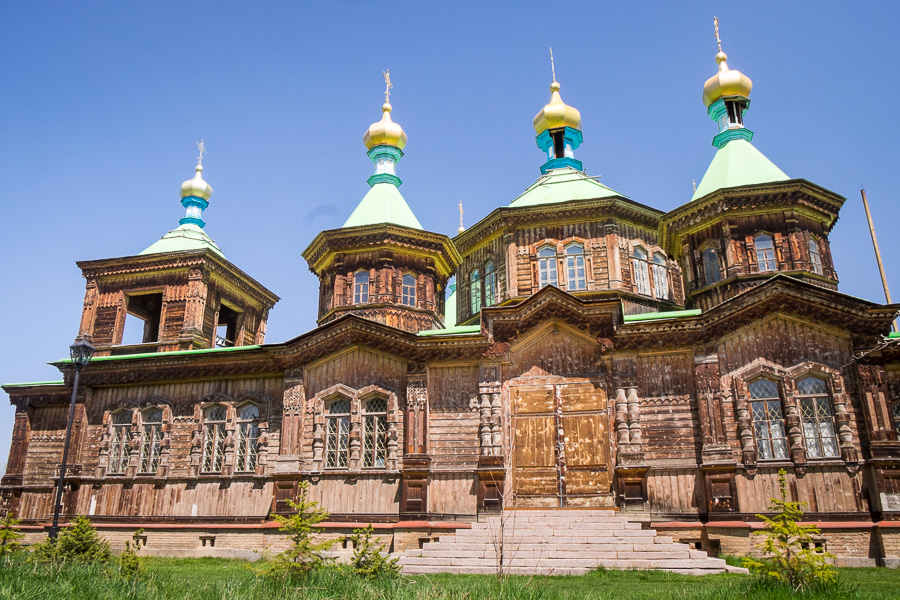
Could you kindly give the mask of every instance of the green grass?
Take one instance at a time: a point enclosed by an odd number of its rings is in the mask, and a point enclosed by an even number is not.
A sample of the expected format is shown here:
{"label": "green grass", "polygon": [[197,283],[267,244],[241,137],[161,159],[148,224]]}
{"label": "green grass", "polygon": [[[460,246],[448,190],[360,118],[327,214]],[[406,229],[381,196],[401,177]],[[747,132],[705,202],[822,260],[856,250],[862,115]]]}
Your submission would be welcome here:
{"label": "green grass", "polygon": [[[326,569],[311,576],[303,584],[287,587],[260,580],[246,562],[221,559],[145,559],[145,573],[136,580],[121,578],[114,567],[68,565],[63,567],[29,565],[19,558],[9,562],[0,561],[0,599],[43,600],[62,598],[69,600],[233,600],[334,599],[469,600],[492,599],[516,600],[595,599],[620,599],[629,600],[676,599],[736,600],[740,598],[773,600],[793,598],[780,590],[760,587],[748,576],[726,574],[695,577],[644,571],[600,571],[577,577],[512,577],[501,584],[494,577],[441,575],[406,577],[390,580],[363,581],[335,568]],[[864,599],[900,598],[900,573],[892,569],[839,569],[842,582],[840,589],[828,594],[810,595],[805,598]]]}

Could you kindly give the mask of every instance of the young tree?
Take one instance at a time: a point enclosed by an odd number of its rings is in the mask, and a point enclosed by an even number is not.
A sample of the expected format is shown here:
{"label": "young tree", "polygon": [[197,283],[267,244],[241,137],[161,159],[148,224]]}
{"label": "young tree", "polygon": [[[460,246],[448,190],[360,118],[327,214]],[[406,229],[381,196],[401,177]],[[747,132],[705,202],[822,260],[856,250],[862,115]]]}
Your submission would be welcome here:
{"label": "young tree", "polygon": [[332,560],[324,555],[337,540],[328,540],[316,541],[314,536],[323,530],[314,526],[328,518],[329,513],[319,508],[318,503],[308,500],[309,482],[300,482],[298,495],[295,500],[288,500],[288,505],[295,511],[291,516],[272,515],[273,518],[281,524],[280,530],[287,532],[291,542],[291,547],[275,557],[266,571],[267,575],[280,579],[291,579],[305,575],[310,571],[321,567]]}
{"label": "young tree", "polygon": [[140,558],[137,554],[141,547],[141,538],[144,531],[141,527],[133,533],[132,542],[126,541],[124,550],[119,557],[119,561],[120,573],[127,577],[136,577],[142,572],[142,563]]}
{"label": "young tree", "polygon": [[389,558],[384,556],[385,544],[379,542],[377,538],[373,538],[374,530],[371,523],[366,528],[354,530],[354,534],[348,538],[354,546],[354,551],[351,565],[356,575],[369,579],[385,576],[392,577],[400,575],[399,558]]}
{"label": "young tree", "polygon": [[49,538],[34,546],[31,559],[40,562],[58,562],[71,561],[85,563],[106,563],[111,559],[111,553],[109,543],[99,535],[87,517],[82,515],[77,517],[70,526],[61,531],[57,541]]}
{"label": "young tree", "polygon": [[0,557],[2,557],[19,552],[21,548],[19,541],[25,535],[17,529],[21,520],[13,518],[11,512],[7,512],[5,516],[0,521]]}
{"label": "young tree", "polygon": [[805,526],[798,523],[803,517],[803,507],[805,503],[787,501],[787,490],[786,473],[783,469],[778,472],[778,480],[781,498],[771,498],[769,510],[775,515],[771,518],[761,515],[756,515],[765,521],[764,541],[758,546],[765,552],[762,561],[749,558],[744,559],[743,566],[767,580],[788,586],[794,591],[805,591],[814,586],[833,584],[837,582],[837,573],[826,559],[833,559],[835,555],[815,549],[813,537],[820,534],[820,530],[814,526]]}

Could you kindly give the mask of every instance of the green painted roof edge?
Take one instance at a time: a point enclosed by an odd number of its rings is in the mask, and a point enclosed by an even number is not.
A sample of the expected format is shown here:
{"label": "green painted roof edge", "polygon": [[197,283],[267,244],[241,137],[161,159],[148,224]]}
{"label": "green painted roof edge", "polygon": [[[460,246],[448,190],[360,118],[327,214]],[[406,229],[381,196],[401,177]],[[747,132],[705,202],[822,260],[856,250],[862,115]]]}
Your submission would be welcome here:
{"label": "green painted roof edge", "polygon": [[719,190],[773,182],[790,180],[789,176],[747,140],[740,139],[731,141],[717,151],[691,197],[692,202]]}
{"label": "green painted roof edge", "polygon": [[689,310],[656,312],[650,313],[644,313],[629,315],[623,315],[623,319],[625,323],[631,323],[636,322],[657,320],[679,318],[698,316],[702,314],[702,309],[687,309]]}
{"label": "green painted roof edge", "polygon": [[[109,361],[158,357],[162,356],[166,357],[205,354],[224,352],[245,351],[263,347],[259,345],[251,345],[247,346],[238,346],[191,350],[165,352],[143,353],[134,354],[96,357],[90,362],[104,362]],[[71,359],[67,358],[56,361],[50,364],[66,364],[71,362]]]}
{"label": "green painted roof edge", "polygon": [[900,339],[900,332],[897,331],[893,331],[888,334],[887,338],[890,339]]}
{"label": "green painted roof edge", "polygon": [[453,327],[442,329],[426,330],[417,332],[417,336],[425,337],[447,335],[455,335],[478,334],[481,332],[481,325],[458,325]]}
{"label": "green painted roof edge", "polygon": [[18,383],[14,383],[0,384],[0,387],[6,388],[7,387],[22,387],[45,386],[60,385],[64,385],[64,381],[45,381],[43,382],[36,382]]}
{"label": "green painted roof edge", "polygon": [[194,224],[183,224],[170,231],[137,255],[142,256],[165,253],[208,249],[224,258],[224,254],[215,242],[204,229]]}
{"label": "green painted roof edge", "polygon": [[445,329],[454,328],[457,324],[457,291],[454,283],[454,287],[450,295],[446,298],[444,315]]}
{"label": "green painted roof edge", "polygon": [[[550,185],[559,185],[585,183],[599,187],[608,192],[594,197],[577,199],[577,201],[615,197],[630,198],[598,181],[596,177],[592,177],[583,172],[571,167],[556,168],[544,173],[506,206],[510,208],[524,208],[569,202],[574,200],[570,198],[549,199],[541,202],[533,201],[515,204],[531,193],[536,194],[539,188]],[[573,176],[573,178],[557,182],[551,180],[555,178]]]}

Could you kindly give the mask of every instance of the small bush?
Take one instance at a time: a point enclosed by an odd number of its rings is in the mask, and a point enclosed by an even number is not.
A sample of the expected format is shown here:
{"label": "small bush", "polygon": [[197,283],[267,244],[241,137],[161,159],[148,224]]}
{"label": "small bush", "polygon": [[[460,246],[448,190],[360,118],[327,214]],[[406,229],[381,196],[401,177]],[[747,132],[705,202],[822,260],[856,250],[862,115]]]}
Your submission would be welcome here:
{"label": "small bush", "polygon": [[300,482],[297,499],[286,501],[295,513],[289,516],[272,515],[273,518],[281,524],[280,530],[287,532],[292,544],[289,549],[277,555],[261,572],[265,576],[281,580],[292,580],[306,575],[309,571],[320,568],[332,560],[324,555],[337,540],[315,541],[314,536],[323,531],[314,526],[327,519],[330,514],[318,507],[318,503],[308,500],[309,482]]}
{"label": "small bush", "polygon": [[760,545],[765,557],[761,560],[747,558],[742,562],[744,566],[767,582],[787,586],[794,592],[808,591],[813,588],[827,588],[837,583],[837,573],[826,559],[835,557],[831,553],[815,550],[813,536],[820,535],[820,530],[814,526],[802,526],[797,522],[802,520],[804,503],[787,501],[786,473],[783,469],[778,472],[778,479],[781,498],[770,498],[770,511],[775,513],[773,519],[757,514],[765,523],[764,540]]}
{"label": "small bush", "polygon": [[373,527],[370,523],[366,528],[354,530],[354,534],[348,538],[355,545],[351,565],[355,574],[366,579],[374,579],[380,577],[395,577],[400,574],[399,557],[390,558],[385,556],[385,544],[379,543],[378,539],[373,537],[374,531]]}
{"label": "small bush", "polygon": [[21,545],[18,541],[25,535],[18,530],[18,526],[21,520],[13,518],[11,512],[8,512],[0,521],[0,557],[7,556],[18,552],[22,549]]}
{"label": "small bush", "polygon": [[36,562],[56,562],[105,563],[109,562],[111,555],[109,543],[99,535],[87,517],[83,516],[78,516],[69,527],[61,531],[57,540],[48,538],[34,547],[30,558]]}
{"label": "small bush", "polygon": [[126,541],[124,550],[118,558],[120,574],[126,577],[135,577],[141,574],[142,568],[142,563],[141,559],[137,554],[141,547],[141,541],[140,539],[144,532],[142,527],[133,533],[132,542]]}

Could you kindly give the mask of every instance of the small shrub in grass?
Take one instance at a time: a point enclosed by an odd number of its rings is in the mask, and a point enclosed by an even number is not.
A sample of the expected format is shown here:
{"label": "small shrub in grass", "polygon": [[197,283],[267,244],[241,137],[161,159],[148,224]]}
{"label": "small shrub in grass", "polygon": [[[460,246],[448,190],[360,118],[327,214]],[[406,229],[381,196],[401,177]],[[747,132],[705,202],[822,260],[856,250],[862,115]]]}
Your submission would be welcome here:
{"label": "small shrub in grass", "polygon": [[825,589],[832,587],[837,583],[837,571],[825,560],[835,555],[814,549],[813,536],[820,535],[820,530],[814,526],[803,526],[798,523],[803,517],[803,503],[787,501],[786,473],[783,469],[778,472],[778,479],[781,498],[770,498],[770,511],[775,513],[773,518],[757,515],[765,521],[764,540],[759,546],[764,552],[764,558],[760,560],[745,558],[742,565],[768,582],[789,587],[793,592],[805,592],[814,588]]}
{"label": "small shrub in grass", "polygon": [[5,516],[0,521],[0,557],[4,557],[19,552],[22,547],[18,541],[25,535],[18,530],[18,526],[21,520],[13,518],[10,512],[7,512]]}
{"label": "small shrub in grass", "polygon": [[373,537],[374,531],[373,527],[370,523],[366,528],[354,530],[354,534],[348,538],[353,543],[354,549],[351,565],[355,574],[366,579],[374,579],[380,577],[397,577],[400,573],[399,561],[398,557],[391,558],[384,556],[385,544],[379,543],[378,539]]}
{"label": "small shrub in grass", "polygon": [[294,512],[291,516],[272,515],[273,518],[281,524],[280,530],[287,532],[291,542],[291,548],[275,556],[260,572],[269,577],[281,580],[305,576],[309,571],[320,568],[332,560],[323,555],[337,540],[314,541],[315,535],[323,531],[314,526],[328,518],[329,513],[319,508],[318,503],[308,500],[309,482],[300,482],[297,499],[286,501]]}
{"label": "small shrub in grass", "polygon": [[57,540],[47,539],[33,547],[31,559],[36,562],[63,562],[70,561],[84,563],[106,563],[110,561],[111,555],[109,543],[99,535],[87,517],[78,515],[70,526],[60,532]]}
{"label": "small shrub in grass", "polygon": [[140,558],[137,554],[141,547],[141,538],[144,532],[141,527],[133,533],[132,542],[126,541],[124,550],[119,557],[119,568],[120,574],[126,577],[135,577],[141,574],[142,568],[142,563]]}

